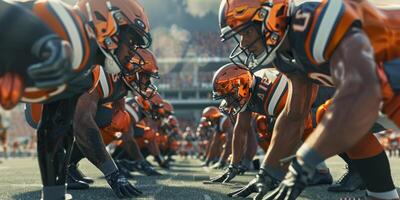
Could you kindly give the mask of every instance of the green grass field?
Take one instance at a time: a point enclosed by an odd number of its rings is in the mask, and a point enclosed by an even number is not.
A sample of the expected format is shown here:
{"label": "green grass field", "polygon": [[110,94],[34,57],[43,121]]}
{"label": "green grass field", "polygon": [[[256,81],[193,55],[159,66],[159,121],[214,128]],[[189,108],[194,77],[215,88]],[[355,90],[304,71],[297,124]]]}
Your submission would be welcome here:
{"label": "green grass field", "polygon": [[[239,177],[235,178],[232,183],[222,185],[220,184],[205,185],[201,182],[216,175],[221,172],[200,167],[200,161],[191,159],[180,159],[178,158],[170,171],[160,170],[165,174],[160,177],[149,177],[134,173],[135,178],[131,181],[137,185],[145,194],[138,199],[163,199],[184,200],[188,199],[209,200],[216,200],[229,199],[225,194],[236,189],[245,184],[253,177],[255,172],[251,172]],[[21,159],[13,159],[5,160],[0,166],[0,173],[2,176],[0,179],[0,200],[7,200],[11,199],[20,200],[37,200],[40,196],[41,183],[37,160],[30,158],[25,158]],[[70,191],[74,199],[91,200],[98,200],[117,199],[109,188],[105,180],[101,177],[101,173],[86,160],[81,163],[82,171],[95,179],[95,183],[89,190],[79,191]],[[354,193],[343,193],[339,194],[327,192],[325,186],[308,188],[302,195],[300,199],[339,199],[345,197],[363,197],[363,192],[361,191]],[[343,172],[343,163],[337,156],[327,161],[335,180],[339,178]],[[392,174],[397,185],[400,185],[400,158],[391,159]]]}

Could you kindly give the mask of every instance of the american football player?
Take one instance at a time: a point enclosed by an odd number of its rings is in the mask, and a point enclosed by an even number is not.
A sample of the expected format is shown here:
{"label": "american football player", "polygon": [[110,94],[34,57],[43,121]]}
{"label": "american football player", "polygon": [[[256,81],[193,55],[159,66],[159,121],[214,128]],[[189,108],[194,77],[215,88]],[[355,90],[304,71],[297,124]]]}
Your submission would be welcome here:
{"label": "american football player", "polygon": [[[272,62],[274,66],[288,77],[290,94],[284,110],[277,120],[270,149],[267,154],[265,162],[279,169],[279,160],[290,155],[294,147],[285,150],[276,147],[281,141],[298,140],[300,128],[306,118],[318,85],[323,85],[337,88],[332,103],[318,126],[297,152],[290,165],[288,174],[278,187],[266,199],[295,199],[307,185],[319,163],[329,157],[349,149],[366,136],[377,117],[380,110],[399,125],[397,107],[399,106],[397,98],[398,85],[395,67],[399,64],[400,51],[398,45],[399,10],[393,9],[387,10],[376,7],[366,0],[350,0],[294,1],[282,0],[260,1],[224,0],[221,5],[221,22],[224,36],[240,36],[240,46],[243,52],[258,54],[264,53],[267,60]],[[400,199],[390,176],[390,166],[386,155],[382,152],[376,156],[376,164],[363,167],[360,173],[367,185],[367,197],[379,199]],[[383,105],[380,109],[380,104],[383,100]]]}
{"label": "american football player", "polygon": [[127,100],[125,106],[128,112],[133,120],[132,126],[134,127],[134,136],[138,143],[140,150],[145,158],[149,155],[153,156],[158,164],[163,168],[169,168],[169,165],[161,154],[159,147],[156,140],[156,129],[150,126],[149,121],[155,121],[160,120],[164,114],[162,102],[165,102],[157,91],[149,100],[147,100],[139,96],[136,98]]}
{"label": "american football player", "polygon": [[[125,106],[124,98],[127,94],[129,90],[134,91],[145,91],[151,86],[150,77],[158,78],[158,69],[154,56],[151,51],[144,49],[136,49],[136,55],[129,60],[129,64],[123,69],[128,68],[125,75],[116,77],[110,74],[100,72],[100,79],[93,90],[85,93],[80,96],[78,101],[74,118],[74,133],[77,145],[85,157],[103,172],[108,182],[118,197],[122,198],[140,194],[140,192],[129,186],[127,192],[118,185],[124,182],[127,186],[129,183],[122,174],[119,173],[118,169],[113,160],[106,150],[102,140],[100,127],[96,123],[96,115],[99,106],[109,102],[114,102],[115,112],[124,112]],[[112,129],[120,130],[119,127],[112,126],[103,128],[103,130],[108,135],[118,131]],[[133,144],[126,142],[133,141],[128,138],[124,144]],[[149,95],[143,92],[140,92],[139,95]],[[129,132],[128,128],[120,132]],[[134,147],[134,145],[125,145],[128,149],[130,146]],[[117,120],[116,123],[118,124],[121,122]],[[125,133],[122,135],[128,137]]]}
{"label": "american football player", "polygon": [[[22,75],[24,85],[16,73],[6,74],[2,77],[2,99],[7,102],[6,108],[10,107],[19,101],[31,103],[42,103],[44,108],[38,111],[43,113],[38,128],[38,151],[39,163],[44,187],[42,193],[43,199],[57,199],[64,198],[65,190],[65,177],[67,160],[72,141],[72,121],[78,98],[81,94],[91,89],[93,85],[90,70],[99,75],[101,69],[100,64],[110,68],[118,68],[123,72],[124,67],[129,61],[125,61],[139,47],[144,47],[150,45],[147,20],[140,6],[136,1],[79,1],[77,7],[73,8],[59,1],[32,1],[16,2],[11,6],[15,12],[5,12],[18,15],[18,9],[26,9],[25,13],[31,13],[32,17],[24,18],[28,25],[11,23],[16,27],[29,29],[21,32],[30,34],[36,39],[26,42],[30,38],[15,34],[22,37],[19,40],[27,43],[22,45],[13,45],[17,48],[24,48],[26,59],[17,59],[23,62],[17,68],[28,68],[27,74]],[[10,55],[11,60],[7,65],[17,66],[16,56]],[[28,23],[37,23],[38,27],[32,26]],[[96,19],[93,15],[92,11],[97,13]],[[40,27],[38,21],[45,25]],[[22,12],[21,16],[27,16]],[[10,8],[6,6],[1,8]]]}
{"label": "american football player", "polygon": [[[287,79],[284,75],[280,74],[274,80],[258,77],[252,74],[248,68],[231,63],[223,66],[214,74],[213,81],[213,95],[214,99],[221,99],[226,102],[221,109],[227,111],[229,115],[237,115],[234,132],[233,146],[233,158],[230,166],[223,176],[225,183],[236,176],[240,170],[239,163],[242,157],[243,149],[244,145],[242,143],[245,139],[247,134],[251,134],[252,127],[250,123],[254,112],[259,114],[268,116],[270,126],[273,127],[277,116],[282,112],[283,108],[286,103],[286,99],[288,95],[288,84]],[[274,182],[278,182],[283,179],[284,172],[280,170],[276,170],[268,165],[264,165],[260,171],[259,176],[269,176]],[[328,184],[332,183],[332,177],[327,170],[317,172],[312,184]],[[304,123],[304,139],[313,131],[311,112]],[[231,195],[240,196],[244,193],[241,189],[236,192],[231,193]],[[285,146],[290,145],[297,145],[289,143],[293,141],[286,141]]]}
{"label": "american football player", "polygon": [[[43,199],[51,199],[64,198],[65,188],[65,175],[68,155],[62,156],[64,151],[69,154],[73,135],[72,126],[76,104],[85,110],[89,107],[82,106],[81,102],[90,94],[94,95],[99,93],[92,91],[102,86],[96,83],[106,80],[106,74],[100,64],[111,72],[118,72],[122,79],[127,78],[130,61],[126,59],[134,57],[137,48],[148,46],[150,37],[147,19],[140,5],[135,1],[115,1],[96,1],[96,3],[87,1],[79,1],[76,8],[74,9],[59,1],[27,1],[21,5],[31,10],[47,24],[60,38],[71,43],[73,52],[72,71],[68,78],[68,83],[57,87],[48,89],[36,87],[33,83],[28,85],[24,91],[21,101],[32,103],[43,103],[43,108],[33,114],[39,114],[40,123],[38,127],[38,153],[43,185]],[[121,187],[133,188],[128,181],[117,182],[119,176],[107,176],[114,188]],[[128,196],[140,194],[136,189],[132,189]],[[93,17],[95,11],[100,19]],[[103,94],[108,95],[110,91],[105,90]],[[93,73],[87,73],[89,69]]]}
{"label": "american football player", "polygon": [[204,165],[207,166],[212,162],[214,162],[217,164],[216,168],[222,168],[224,167],[231,152],[232,136],[232,122],[228,118],[228,116],[222,113],[216,106],[210,106],[203,109],[202,116],[208,123],[211,130],[213,132],[211,140],[209,145],[209,149]]}
{"label": "american football player", "polygon": [[[89,186],[82,183],[85,182],[92,183],[92,181],[77,171],[77,163],[84,157],[86,157],[103,172],[112,188],[119,197],[129,196],[141,193],[130,186],[125,177],[120,174],[117,167],[105,149],[104,143],[108,144],[114,139],[112,135],[116,132],[128,132],[124,124],[129,127],[130,121],[126,122],[126,118],[127,112],[124,116],[125,104],[123,98],[127,93],[129,89],[121,78],[115,78],[111,74],[105,73],[102,68],[96,67],[92,72],[94,85],[92,89],[80,96],[76,110],[79,116],[75,116],[74,123],[79,130],[74,132],[77,144],[72,152],[71,163],[69,166],[70,173],[68,178],[69,188],[77,189],[84,189]],[[130,64],[134,65],[138,68],[136,77],[142,82],[138,84],[135,77],[129,79],[129,84],[136,84],[140,85],[140,90],[147,90],[153,92],[153,90],[147,88],[149,76],[156,76],[158,69],[153,55],[149,50],[137,49],[138,55],[144,60],[142,64],[132,58]],[[39,110],[38,105],[33,105],[26,108],[28,120],[31,114],[39,114],[42,113],[32,109]],[[133,139],[123,137],[128,147],[135,147]],[[114,109],[106,109],[103,104],[114,101]],[[37,121],[40,117],[37,116],[32,119],[27,121]],[[122,187],[128,187],[128,193],[124,193]],[[94,114],[87,113],[89,108],[93,109]],[[103,141],[99,134],[96,129],[103,133]],[[93,132],[85,133],[86,129],[93,130]],[[119,182],[111,181],[115,179],[120,180]],[[88,123],[94,121],[95,125]],[[130,134],[122,134],[125,136]],[[121,186],[118,184],[126,184]],[[109,110],[109,112],[104,111]]]}
{"label": "american football player", "polygon": [[[88,49],[92,43],[81,25],[83,25],[82,19],[76,16],[72,16],[73,22],[70,28],[76,31],[74,36],[78,37],[74,45],[72,45],[72,40],[66,37],[70,35],[65,26],[65,19],[55,20],[51,23],[44,18],[45,11],[38,8],[34,1],[19,2],[5,1],[0,1],[1,26],[3,27],[0,35],[2,46],[0,49],[0,62],[2,66],[0,70],[1,90],[0,105],[6,109],[11,109],[21,100],[25,89],[30,90],[34,88],[56,88],[60,86],[70,79],[74,77],[75,73],[83,70],[87,70],[85,66],[90,54]],[[77,43],[81,49],[77,55]],[[55,10],[55,15],[59,14],[59,10]],[[58,24],[58,29],[54,26]],[[86,61],[82,61],[85,56]]]}

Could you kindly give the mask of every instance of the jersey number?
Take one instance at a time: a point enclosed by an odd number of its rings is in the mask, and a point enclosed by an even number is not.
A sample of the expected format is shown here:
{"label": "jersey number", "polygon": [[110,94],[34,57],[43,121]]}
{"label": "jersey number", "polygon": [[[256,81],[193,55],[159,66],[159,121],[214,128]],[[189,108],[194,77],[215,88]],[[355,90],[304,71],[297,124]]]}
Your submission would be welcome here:
{"label": "jersey number", "polygon": [[311,15],[309,12],[303,12],[300,10],[299,10],[296,12],[295,19],[293,26],[293,30],[299,32],[303,32],[306,28],[310,19]]}

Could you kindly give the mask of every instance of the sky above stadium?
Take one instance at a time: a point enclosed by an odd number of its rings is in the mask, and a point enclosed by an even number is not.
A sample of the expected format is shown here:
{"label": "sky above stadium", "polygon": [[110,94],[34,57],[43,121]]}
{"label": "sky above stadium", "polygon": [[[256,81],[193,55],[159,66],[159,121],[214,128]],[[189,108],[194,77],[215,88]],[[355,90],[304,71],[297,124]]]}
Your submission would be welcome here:
{"label": "sky above stadium", "polygon": [[181,28],[185,29],[189,31],[211,31],[218,32],[218,21],[217,15],[220,1],[214,0],[140,0],[145,9],[148,15],[151,24],[153,28],[162,27],[170,27],[174,25]]}

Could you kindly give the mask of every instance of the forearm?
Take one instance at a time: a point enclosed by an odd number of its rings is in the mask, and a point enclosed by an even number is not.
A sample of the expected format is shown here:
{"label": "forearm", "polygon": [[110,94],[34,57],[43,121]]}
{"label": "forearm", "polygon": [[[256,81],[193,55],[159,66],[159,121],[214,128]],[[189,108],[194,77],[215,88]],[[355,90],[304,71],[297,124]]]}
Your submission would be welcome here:
{"label": "forearm", "polygon": [[294,153],[300,142],[301,136],[304,128],[304,120],[302,119],[292,120],[289,116],[285,114],[281,114],[278,118],[273,131],[274,133],[272,136],[271,142],[263,162],[262,165],[264,167],[267,165],[276,169],[287,170],[281,166],[280,160],[289,156]]}
{"label": "forearm", "polygon": [[373,91],[374,89],[370,87],[361,86],[361,89],[356,89],[348,93],[342,90],[338,90],[338,94],[333,99],[332,106],[329,107],[321,123],[317,127],[304,144],[314,149],[324,158],[328,158],[338,153],[346,151],[347,149],[351,147],[365,135],[369,130],[378,117],[380,101],[379,95],[375,95]]}
{"label": "forearm", "polygon": [[238,129],[235,129],[233,134],[232,145],[232,157],[231,164],[239,164],[242,159],[243,154],[245,146],[244,144],[247,144],[246,139],[247,141],[247,139],[246,135],[248,134],[247,131],[242,131]]}
{"label": "forearm", "polygon": [[106,149],[101,136],[100,131],[97,126],[90,125],[88,124],[81,126],[77,124],[74,129],[74,133],[76,140],[78,146],[85,157],[93,164],[100,169],[101,169],[104,164],[114,162]]}
{"label": "forearm", "polygon": [[257,146],[258,146],[255,134],[256,134],[255,131],[252,130],[248,132],[246,146],[247,147],[244,153],[244,159],[252,160],[255,155],[257,151]]}
{"label": "forearm", "polygon": [[144,160],[143,156],[140,151],[139,147],[136,142],[136,141],[132,135],[133,134],[128,133],[124,133],[122,137],[123,141],[123,147],[130,157],[134,160]]}
{"label": "forearm", "polygon": [[155,157],[159,156],[160,155],[160,151],[158,147],[158,146],[154,140],[150,141],[149,140],[149,144],[148,142],[147,147],[149,151],[151,154],[152,155]]}
{"label": "forearm", "polygon": [[210,145],[210,149],[207,159],[210,160],[215,159],[220,152],[220,143],[217,135],[219,134],[215,133],[213,137],[212,141]]}
{"label": "forearm", "polygon": [[370,129],[378,116],[381,99],[381,95],[380,84],[376,72],[376,65],[373,48],[366,34],[356,28],[352,33],[345,37],[332,55],[330,63],[332,79],[336,87],[336,92],[332,102],[319,125],[299,150],[297,155],[306,159],[313,157],[313,164],[324,159],[346,150],[362,138]]}
{"label": "forearm", "polygon": [[232,151],[232,134],[230,133],[225,133],[227,134],[226,138],[227,138],[222,152],[220,158],[221,161],[226,161],[231,153]]}

